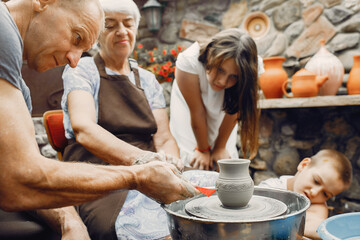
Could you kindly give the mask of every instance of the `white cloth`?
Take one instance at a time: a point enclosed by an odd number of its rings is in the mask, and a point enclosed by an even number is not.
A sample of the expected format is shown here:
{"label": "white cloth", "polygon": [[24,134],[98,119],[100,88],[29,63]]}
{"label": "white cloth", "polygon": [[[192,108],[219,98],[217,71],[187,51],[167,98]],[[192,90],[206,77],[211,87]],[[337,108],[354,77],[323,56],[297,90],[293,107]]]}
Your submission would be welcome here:
{"label": "white cloth", "polygon": [[136,240],[141,239],[148,240],[161,239],[170,234],[167,222],[167,218],[165,210],[161,206],[161,205],[152,199],[141,193],[136,190],[129,190],[126,200],[116,220],[115,225],[116,233],[118,240]]}
{"label": "white cloth", "polygon": [[257,185],[260,187],[273,188],[287,190],[287,180],[294,176],[288,175],[284,175],[279,178],[270,178],[259,183],[261,184]]}

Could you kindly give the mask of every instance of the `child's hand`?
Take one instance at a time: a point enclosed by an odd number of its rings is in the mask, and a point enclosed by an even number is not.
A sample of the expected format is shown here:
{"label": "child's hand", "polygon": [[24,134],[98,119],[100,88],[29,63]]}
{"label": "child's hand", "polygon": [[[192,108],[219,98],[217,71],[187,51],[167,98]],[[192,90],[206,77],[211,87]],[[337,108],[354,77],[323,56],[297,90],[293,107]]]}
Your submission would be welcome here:
{"label": "child's hand", "polygon": [[226,149],[227,148],[214,148],[214,149],[211,154],[211,158],[212,162],[216,162],[215,163],[219,160],[223,159],[227,159],[231,158],[231,157],[229,153]]}
{"label": "child's hand", "polygon": [[191,165],[194,169],[195,168],[202,170],[208,170],[212,169],[212,162],[210,156],[210,152],[208,151],[203,153],[195,150],[193,157],[193,158],[190,163],[190,167]]}

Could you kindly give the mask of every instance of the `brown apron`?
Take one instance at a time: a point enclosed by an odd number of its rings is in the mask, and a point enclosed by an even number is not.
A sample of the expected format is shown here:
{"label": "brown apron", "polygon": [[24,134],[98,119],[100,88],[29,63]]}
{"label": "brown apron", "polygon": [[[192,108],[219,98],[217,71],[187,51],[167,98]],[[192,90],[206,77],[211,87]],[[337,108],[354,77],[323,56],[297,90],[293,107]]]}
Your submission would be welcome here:
{"label": "brown apron", "polygon": [[[130,59],[130,66],[135,76],[136,86],[124,75],[107,75],[105,71],[105,65],[103,60],[98,53],[94,59],[100,75],[99,103],[98,114],[98,124],[113,134],[120,139],[144,150],[155,151],[152,135],[157,131],[156,123],[143,90],[140,85],[140,79],[136,62]],[[128,190],[124,190],[112,193],[100,199],[78,206],[78,211],[88,229],[91,239],[117,239],[115,228],[115,221],[125,201]],[[95,156],[74,140],[73,138],[65,149],[63,156],[63,161],[79,161],[107,165],[108,163]]]}

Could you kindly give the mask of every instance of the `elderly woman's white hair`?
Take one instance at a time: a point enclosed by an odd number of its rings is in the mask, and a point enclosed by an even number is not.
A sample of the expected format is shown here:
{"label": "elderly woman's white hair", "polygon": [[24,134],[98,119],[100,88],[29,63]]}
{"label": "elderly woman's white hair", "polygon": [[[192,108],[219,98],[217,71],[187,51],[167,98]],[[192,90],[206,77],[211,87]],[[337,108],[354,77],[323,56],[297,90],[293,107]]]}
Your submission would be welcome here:
{"label": "elderly woman's white hair", "polygon": [[108,12],[116,12],[128,14],[134,17],[135,22],[136,24],[136,28],[138,28],[140,20],[141,15],[139,9],[136,4],[133,0],[101,0],[99,1],[105,13]]}

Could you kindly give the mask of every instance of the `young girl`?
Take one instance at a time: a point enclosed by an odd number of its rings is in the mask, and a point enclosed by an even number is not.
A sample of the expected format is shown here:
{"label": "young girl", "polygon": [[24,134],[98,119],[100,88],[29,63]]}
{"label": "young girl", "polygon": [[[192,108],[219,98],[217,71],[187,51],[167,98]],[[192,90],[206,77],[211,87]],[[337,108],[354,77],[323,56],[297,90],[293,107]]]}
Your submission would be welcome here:
{"label": "young girl", "polygon": [[213,165],[217,160],[227,158],[238,158],[238,152],[236,148],[237,128],[237,121],[240,125],[241,149],[245,157],[250,152],[250,159],[256,155],[258,146],[258,125],[259,111],[257,107],[258,93],[258,64],[260,74],[264,71],[261,59],[257,54],[256,44],[250,36],[238,29],[228,29],[218,33],[206,44],[201,46],[196,42],[186,50],[179,55],[176,63],[175,80],[173,84],[170,107],[170,129],[178,144],[181,157],[185,165],[207,170],[212,169]]}

